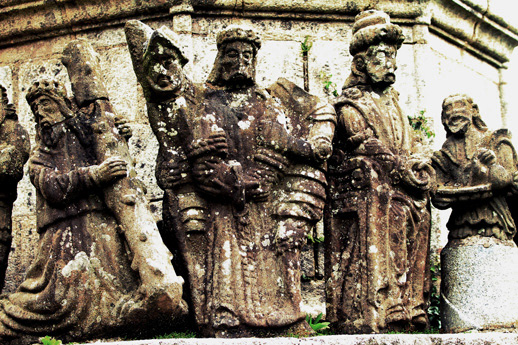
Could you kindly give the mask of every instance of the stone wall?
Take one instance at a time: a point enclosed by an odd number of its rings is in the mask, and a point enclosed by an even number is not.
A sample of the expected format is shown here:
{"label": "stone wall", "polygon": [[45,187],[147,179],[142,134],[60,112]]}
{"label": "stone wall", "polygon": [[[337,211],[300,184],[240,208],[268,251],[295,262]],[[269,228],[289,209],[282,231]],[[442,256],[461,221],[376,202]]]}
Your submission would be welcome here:
{"label": "stone wall", "polygon": [[[8,89],[12,102],[16,105],[21,122],[31,132],[31,140],[34,147],[34,124],[30,110],[24,98],[26,90],[37,77],[50,76],[65,82],[70,90],[65,68],[60,62],[60,55],[65,45],[72,39],[87,38],[101,56],[106,85],[115,109],[130,121],[134,133],[130,143],[138,171],[148,187],[148,197],[159,220],[161,192],[155,183],[154,170],[157,143],[147,122],[144,98],[133,71],[124,36],[123,23],[129,19],[136,18],[155,28],[166,24],[181,35],[185,53],[190,59],[187,69],[195,82],[203,82],[208,75],[216,54],[215,38],[218,31],[230,24],[246,24],[261,33],[264,45],[259,52],[257,78],[259,85],[266,86],[283,76],[302,86],[307,79],[311,93],[332,99],[334,88],[339,92],[349,72],[351,57],[348,50],[354,17],[359,11],[370,8],[385,10],[392,16],[393,21],[403,27],[406,40],[399,52],[396,88],[409,116],[423,111],[432,120],[436,138],[430,147],[439,148],[445,138],[439,116],[441,101],[446,95],[459,92],[471,94],[479,105],[483,117],[491,128],[500,127],[506,120],[503,70],[513,47],[518,44],[518,30],[511,27],[500,17],[487,11],[488,1],[460,0],[396,1],[322,1],[195,0],[187,2],[159,0],[145,1],[115,1],[59,0],[55,1],[7,0],[0,9],[0,80]],[[6,291],[13,291],[19,283],[37,245],[35,222],[35,191],[25,173],[14,209],[14,241],[6,287]],[[444,220],[447,216],[436,214],[433,238],[434,252],[438,251],[445,242]],[[309,74],[304,76],[301,43],[307,39],[313,45],[308,53]],[[324,87],[330,81],[329,91]]]}

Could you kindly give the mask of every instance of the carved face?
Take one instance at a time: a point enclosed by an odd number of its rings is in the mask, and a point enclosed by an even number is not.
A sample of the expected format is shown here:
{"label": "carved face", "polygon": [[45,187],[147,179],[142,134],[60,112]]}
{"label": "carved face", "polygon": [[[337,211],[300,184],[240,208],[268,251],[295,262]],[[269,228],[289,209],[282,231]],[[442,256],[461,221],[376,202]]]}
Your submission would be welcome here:
{"label": "carved face", "polygon": [[42,95],[32,102],[31,107],[36,118],[38,122],[41,127],[49,127],[54,125],[65,120],[66,119],[61,112],[59,107],[56,101],[46,95]]}
{"label": "carved face", "polygon": [[397,69],[396,60],[397,51],[396,47],[382,42],[382,43],[370,47],[367,52],[364,59],[364,65],[365,71],[370,80],[373,85],[388,86],[395,82],[395,70]]}
{"label": "carved face", "polygon": [[220,79],[226,84],[235,84],[236,86],[243,85],[252,85],[255,79],[254,56],[253,46],[249,43],[241,41],[235,41],[225,45],[220,49],[223,49],[220,61]]}
{"label": "carved face", "polygon": [[454,97],[445,101],[443,108],[443,123],[452,134],[464,134],[470,128],[472,121],[473,113],[473,108],[464,98],[460,97]]}
{"label": "carved face", "polygon": [[174,49],[158,44],[153,48],[153,57],[150,62],[146,67],[146,72],[150,83],[157,88],[163,91],[176,91],[181,88],[183,81],[183,77],[182,66],[178,54]]}

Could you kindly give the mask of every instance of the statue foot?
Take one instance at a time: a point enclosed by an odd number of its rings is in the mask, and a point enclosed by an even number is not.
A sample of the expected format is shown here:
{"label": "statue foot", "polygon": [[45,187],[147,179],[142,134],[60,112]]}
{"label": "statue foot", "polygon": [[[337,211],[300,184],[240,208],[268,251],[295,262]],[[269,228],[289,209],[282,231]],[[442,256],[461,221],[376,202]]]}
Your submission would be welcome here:
{"label": "statue foot", "polygon": [[416,314],[418,315],[413,316],[411,322],[412,326],[412,330],[418,331],[422,331],[427,329],[429,325],[429,322],[426,314],[421,309],[421,313]]}

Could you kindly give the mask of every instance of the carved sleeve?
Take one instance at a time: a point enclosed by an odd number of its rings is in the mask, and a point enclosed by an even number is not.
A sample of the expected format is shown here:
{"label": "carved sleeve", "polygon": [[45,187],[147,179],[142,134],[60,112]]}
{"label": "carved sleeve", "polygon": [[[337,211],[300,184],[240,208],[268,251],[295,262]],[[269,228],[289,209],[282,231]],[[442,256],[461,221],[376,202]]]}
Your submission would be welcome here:
{"label": "carved sleeve", "polygon": [[36,188],[48,202],[53,204],[62,205],[89,194],[99,188],[95,180],[92,167],[85,167],[76,169],[66,173],[57,170],[53,167],[41,157],[36,156],[29,161],[29,172],[31,181]]}

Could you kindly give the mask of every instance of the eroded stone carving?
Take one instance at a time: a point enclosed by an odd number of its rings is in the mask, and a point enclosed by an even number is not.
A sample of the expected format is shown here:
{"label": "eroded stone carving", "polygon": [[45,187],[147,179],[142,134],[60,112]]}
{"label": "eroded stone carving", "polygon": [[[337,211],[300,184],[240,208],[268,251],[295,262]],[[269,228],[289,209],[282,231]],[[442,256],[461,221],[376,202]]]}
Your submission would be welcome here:
{"label": "eroded stone carving", "polygon": [[164,211],[165,231],[170,232],[180,254],[182,266],[189,284],[189,297],[195,322],[202,333],[211,336],[234,336],[278,334],[284,332],[302,333],[308,330],[301,311],[300,272],[300,248],[312,226],[321,218],[325,199],[324,163],[331,153],[331,143],[335,125],[335,116],[333,108],[285,79],[281,79],[265,91],[255,84],[255,68],[261,41],[253,30],[231,26],[217,35],[218,55],[206,84],[194,84],[183,74],[182,67],[187,61],[180,51],[174,33],[164,27],[154,31],[138,22],[129,22],[125,28],[136,73],[148,101],[149,120],[160,144],[156,175],[164,192]]}
{"label": "eroded stone carving", "polygon": [[461,239],[471,236],[492,236],[502,240],[512,240],[516,233],[516,226],[506,200],[508,193],[516,192],[513,178],[517,165],[516,153],[508,130],[489,131],[479,114],[478,107],[469,96],[457,94],[447,97],[442,103],[442,122],[447,133],[447,138],[441,150],[434,153],[432,160],[436,171],[439,188],[433,199],[435,206],[442,209],[451,208],[452,212],[447,225],[449,232],[449,239]]}
{"label": "eroded stone carving", "polygon": [[17,185],[23,175],[23,167],[29,156],[30,148],[29,136],[25,129],[19,124],[15,109],[13,105],[9,103],[5,87],[0,85],[0,183],[2,187],[0,194],[0,292],[4,285],[5,273],[7,268],[9,252],[10,252],[12,240],[12,219],[11,219],[13,204],[17,196]]}
{"label": "eroded stone carving", "polygon": [[70,43],[63,52],[63,62],[67,67],[75,96],[72,100],[67,97],[64,86],[55,80],[43,79],[34,83],[28,91],[26,98],[35,116],[38,145],[31,157],[29,168],[31,180],[37,190],[37,225],[40,239],[34,262],[30,266],[25,279],[16,292],[0,300],[0,338],[23,344],[43,335],[57,336],[65,341],[140,331],[163,322],[169,324],[182,310],[182,278],[177,276],[171,264],[171,253],[162,242],[143,193],[143,186],[135,177],[127,144],[117,129],[115,116],[103,85],[97,56],[87,41],[79,40]]}
{"label": "eroded stone carving", "polygon": [[329,172],[330,198],[325,219],[327,317],[339,332],[354,333],[384,332],[395,329],[424,329],[428,324],[425,309],[429,287],[428,259],[430,224],[429,191],[435,184],[434,172],[430,165],[416,154],[413,133],[398,103],[398,93],[390,86],[395,82],[396,54],[404,39],[401,28],[391,23],[389,17],[384,12],[370,10],[359,14],[355,20],[350,51],[353,57],[350,75],[344,85],[342,94],[335,105],[338,117],[338,127],[335,136],[333,156],[329,160]]}
{"label": "eroded stone carving", "polygon": [[518,300],[515,292],[518,287],[518,250],[513,240],[516,233],[516,226],[510,206],[516,208],[515,196],[518,190],[517,156],[508,130],[489,131],[481,118],[478,107],[470,96],[457,94],[446,98],[442,105],[442,122],[447,133],[447,138],[440,151],[435,152],[432,159],[439,185],[433,200],[435,206],[442,209],[448,208],[452,210],[447,226],[449,233],[447,246],[441,251],[441,316],[443,329],[448,332],[460,332],[470,330],[489,330],[512,329],[518,326]]}

